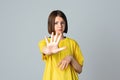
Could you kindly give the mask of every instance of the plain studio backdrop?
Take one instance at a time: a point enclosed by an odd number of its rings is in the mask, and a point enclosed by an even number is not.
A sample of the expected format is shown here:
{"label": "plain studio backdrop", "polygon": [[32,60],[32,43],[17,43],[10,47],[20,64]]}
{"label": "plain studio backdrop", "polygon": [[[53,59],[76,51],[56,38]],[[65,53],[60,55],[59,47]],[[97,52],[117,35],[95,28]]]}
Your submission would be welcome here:
{"label": "plain studio backdrop", "polygon": [[81,80],[119,80],[120,78],[120,23],[120,1],[118,0],[0,0],[0,80],[42,80],[43,73],[45,64],[44,63],[41,58],[41,54],[38,47],[38,42],[46,36],[50,36],[49,35],[47,31],[47,21],[49,13],[53,10],[57,9],[61,10],[66,14],[68,21],[69,26],[68,31],[69,32],[65,35],[68,37],[74,38],[79,44],[85,59],[83,70],[83,72],[79,75],[80,79]]}

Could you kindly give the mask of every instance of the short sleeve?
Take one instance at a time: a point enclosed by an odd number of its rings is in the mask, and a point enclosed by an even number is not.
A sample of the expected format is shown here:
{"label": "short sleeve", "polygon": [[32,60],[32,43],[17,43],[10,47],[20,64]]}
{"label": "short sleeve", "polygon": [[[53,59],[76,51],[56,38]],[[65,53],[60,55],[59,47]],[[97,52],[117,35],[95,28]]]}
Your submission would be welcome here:
{"label": "short sleeve", "polygon": [[42,53],[42,49],[46,46],[46,44],[45,40],[40,40],[42,41],[39,41],[38,45],[39,49],[42,54],[42,59],[44,60],[48,57],[46,55]]}
{"label": "short sleeve", "polygon": [[81,50],[80,47],[77,42],[75,42],[74,47],[74,56],[81,66],[83,66],[84,60],[84,58]]}

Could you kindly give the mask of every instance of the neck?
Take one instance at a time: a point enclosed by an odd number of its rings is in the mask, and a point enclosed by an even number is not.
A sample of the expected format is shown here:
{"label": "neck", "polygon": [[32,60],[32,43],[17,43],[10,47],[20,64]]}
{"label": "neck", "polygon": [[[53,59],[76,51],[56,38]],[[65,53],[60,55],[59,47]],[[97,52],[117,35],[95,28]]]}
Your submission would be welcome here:
{"label": "neck", "polygon": [[65,38],[66,38],[62,33],[61,40]]}

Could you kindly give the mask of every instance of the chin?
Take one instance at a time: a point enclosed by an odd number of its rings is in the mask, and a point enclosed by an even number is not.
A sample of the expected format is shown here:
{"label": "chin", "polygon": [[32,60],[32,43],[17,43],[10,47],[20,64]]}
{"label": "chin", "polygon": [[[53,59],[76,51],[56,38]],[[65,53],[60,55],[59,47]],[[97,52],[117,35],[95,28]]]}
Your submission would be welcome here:
{"label": "chin", "polygon": [[59,34],[63,34],[63,32],[56,32]]}

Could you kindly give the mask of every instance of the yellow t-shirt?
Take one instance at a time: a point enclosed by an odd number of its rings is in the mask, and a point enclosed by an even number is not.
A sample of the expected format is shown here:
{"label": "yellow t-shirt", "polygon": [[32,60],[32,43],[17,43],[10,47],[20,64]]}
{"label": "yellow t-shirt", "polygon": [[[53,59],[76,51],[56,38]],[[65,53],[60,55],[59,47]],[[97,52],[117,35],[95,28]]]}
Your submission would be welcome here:
{"label": "yellow t-shirt", "polygon": [[[46,63],[45,68],[44,74],[43,76],[43,80],[78,80],[78,74],[74,69],[72,66],[72,65],[69,64],[67,68],[63,70],[59,69],[58,64],[62,59],[69,55],[71,55],[77,60],[80,65],[83,65],[84,58],[82,54],[79,46],[76,41],[70,38],[66,37],[67,38],[62,39],[59,43],[58,47],[61,47],[66,46],[66,49],[59,52],[55,54],[51,55],[47,56],[49,55],[46,55],[42,54],[42,58],[45,62]],[[39,45],[40,51],[42,51],[42,49],[45,45],[46,47],[46,44],[45,39],[43,40],[41,40],[38,45]],[[47,39],[50,40],[50,39],[51,38]]]}

